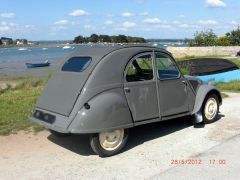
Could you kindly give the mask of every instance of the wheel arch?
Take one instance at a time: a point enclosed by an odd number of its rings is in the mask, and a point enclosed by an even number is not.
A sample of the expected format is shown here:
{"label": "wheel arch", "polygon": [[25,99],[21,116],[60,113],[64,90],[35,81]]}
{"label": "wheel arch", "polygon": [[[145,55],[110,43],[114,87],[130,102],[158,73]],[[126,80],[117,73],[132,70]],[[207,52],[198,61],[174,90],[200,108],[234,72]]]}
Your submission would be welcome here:
{"label": "wheel arch", "polygon": [[76,116],[67,129],[72,133],[97,133],[116,129],[133,127],[133,122],[131,114],[123,91],[120,87],[115,89],[107,90],[97,95],[91,99],[86,103],[90,107],[88,108],[83,106],[78,112]]}
{"label": "wheel arch", "polygon": [[197,90],[195,101],[193,110],[191,114],[193,114],[198,113],[201,109],[206,98],[211,94],[216,94],[216,96],[217,96],[219,100],[219,104],[221,105],[222,103],[222,99],[220,91],[214,86],[208,85],[202,85],[198,88],[198,92]]}

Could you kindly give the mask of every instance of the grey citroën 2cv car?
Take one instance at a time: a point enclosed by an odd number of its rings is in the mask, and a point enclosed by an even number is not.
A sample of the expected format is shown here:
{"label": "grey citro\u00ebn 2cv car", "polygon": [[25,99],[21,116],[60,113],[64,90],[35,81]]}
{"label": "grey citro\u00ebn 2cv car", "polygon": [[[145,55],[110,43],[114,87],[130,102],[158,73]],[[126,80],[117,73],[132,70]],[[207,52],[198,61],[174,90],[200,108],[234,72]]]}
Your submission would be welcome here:
{"label": "grey citro\u00ebn 2cv car", "polygon": [[221,94],[216,87],[209,85],[203,84],[201,80],[193,77],[186,77],[182,75],[174,59],[168,51],[158,48],[143,46],[129,46],[131,47],[105,48],[88,48],[80,50],[74,53],[63,62],[50,79],[45,88],[36,105],[36,109],[30,119],[43,125],[49,129],[54,135],[75,134],[90,134],[90,143],[93,151],[102,156],[110,156],[120,152],[125,145],[127,141],[129,133],[129,128],[139,125],[167,120],[188,115],[193,115],[198,122],[209,123],[216,121],[219,109],[219,106],[222,102]]}

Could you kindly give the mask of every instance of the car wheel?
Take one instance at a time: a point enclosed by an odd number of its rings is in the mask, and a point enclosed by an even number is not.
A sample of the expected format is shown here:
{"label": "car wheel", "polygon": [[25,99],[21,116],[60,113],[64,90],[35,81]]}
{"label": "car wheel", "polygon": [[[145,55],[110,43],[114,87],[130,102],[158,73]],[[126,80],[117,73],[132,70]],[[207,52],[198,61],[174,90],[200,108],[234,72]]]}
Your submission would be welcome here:
{"label": "car wheel", "polygon": [[96,134],[92,134],[90,138],[90,144],[94,152],[100,156],[101,157],[107,157],[112,156],[118,153],[122,150],[126,143],[128,138],[129,132],[129,130],[127,129],[119,129],[111,131],[98,133]]}
{"label": "car wheel", "polygon": [[72,134],[66,133],[62,133],[49,129],[50,133],[55,136],[58,137],[67,137],[71,135]]}
{"label": "car wheel", "polygon": [[208,124],[216,121],[217,119],[218,114],[219,110],[219,100],[217,96],[218,95],[212,94],[210,95],[205,99],[204,104],[202,111],[203,117],[203,122],[206,124]]}

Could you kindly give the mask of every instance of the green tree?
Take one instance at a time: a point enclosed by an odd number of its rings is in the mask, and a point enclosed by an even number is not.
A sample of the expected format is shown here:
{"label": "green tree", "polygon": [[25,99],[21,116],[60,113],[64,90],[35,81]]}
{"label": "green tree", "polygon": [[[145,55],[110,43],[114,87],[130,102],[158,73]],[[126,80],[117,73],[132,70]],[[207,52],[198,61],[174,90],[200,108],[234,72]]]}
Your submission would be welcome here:
{"label": "green tree", "polygon": [[100,37],[96,34],[93,34],[89,37],[89,41],[95,43],[97,43],[99,38]]}
{"label": "green tree", "polygon": [[111,37],[107,35],[99,35],[99,41],[102,42],[111,42]]}
{"label": "green tree", "polygon": [[73,43],[79,44],[80,43],[85,43],[86,41],[86,39],[82,36],[81,35],[76,37],[75,37],[73,41]]}
{"label": "green tree", "polygon": [[219,38],[218,36],[217,43],[216,45],[221,46],[230,46],[231,44],[229,37],[225,36],[220,36]]}
{"label": "green tree", "polygon": [[236,29],[238,30],[234,30],[226,34],[226,35],[229,39],[231,45],[240,45],[240,28]]}
{"label": "green tree", "polygon": [[191,41],[190,41],[189,45],[192,46],[215,46],[217,43],[217,35],[211,30],[206,31],[196,32],[195,36],[194,34],[194,39]]}
{"label": "green tree", "polygon": [[0,38],[0,45],[2,45],[3,44]]}
{"label": "green tree", "polygon": [[91,42],[95,43],[98,42],[106,42],[123,43],[144,43],[147,41],[144,38],[140,37],[136,37],[121,35],[115,36],[101,35],[93,34],[89,37],[84,37],[80,35],[74,38],[73,43],[84,43]]}
{"label": "green tree", "polygon": [[123,35],[119,35],[117,36],[112,36],[112,42],[119,43],[127,43],[128,42],[127,37],[128,36]]}

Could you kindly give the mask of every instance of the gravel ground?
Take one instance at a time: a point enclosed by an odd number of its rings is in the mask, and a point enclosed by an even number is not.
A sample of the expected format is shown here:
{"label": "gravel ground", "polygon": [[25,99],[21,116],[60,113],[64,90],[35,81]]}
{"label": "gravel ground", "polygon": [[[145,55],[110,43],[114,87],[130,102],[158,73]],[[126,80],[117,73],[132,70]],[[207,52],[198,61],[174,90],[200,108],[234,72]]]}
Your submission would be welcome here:
{"label": "gravel ground", "polygon": [[[51,135],[46,131],[34,135],[21,132],[17,135],[12,135],[5,137],[0,137],[0,179],[7,179],[11,180],[16,179],[73,179],[138,179],[158,178],[163,174],[163,179],[168,177],[164,173],[169,170],[173,169],[176,165],[171,164],[171,160],[201,158],[203,153],[214,147],[219,146],[240,133],[240,94],[229,93],[229,97],[224,100],[223,105],[220,110],[221,114],[217,122],[205,126],[192,126],[188,118],[184,118],[142,126],[133,129],[127,146],[124,152],[118,155],[108,158],[100,158],[91,151],[88,141],[88,137],[84,135],[76,135],[65,138],[57,138]],[[226,159],[228,157],[223,154],[223,158],[229,163],[225,165],[225,170],[231,167],[231,159]],[[186,173],[193,171],[187,166],[179,172]],[[210,158],[218,158],[220,157],[213,153]],[[177,179],[180,175],[173,177],[172,175],[171,179]],[[219,173],[221,169],[216,166]],[[208,177],[205,173],[205,180]],[[206,156],[205,159],[210,157]]]}

